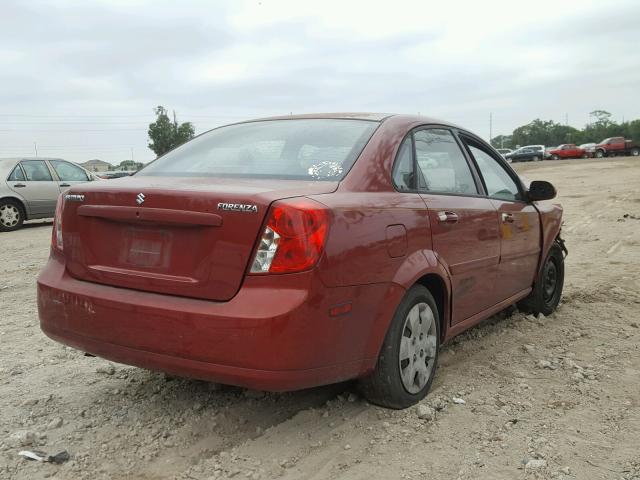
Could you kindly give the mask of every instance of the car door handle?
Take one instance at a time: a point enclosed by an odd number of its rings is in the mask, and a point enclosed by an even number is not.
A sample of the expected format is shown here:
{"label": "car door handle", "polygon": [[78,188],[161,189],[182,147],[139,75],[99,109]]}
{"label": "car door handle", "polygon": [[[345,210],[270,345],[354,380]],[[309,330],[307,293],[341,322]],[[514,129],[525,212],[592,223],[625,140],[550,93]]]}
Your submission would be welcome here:
{"label": "car door handle", "polygon": [[70,187],[71,185],[67,183],[63,183],[58,186],[62,187]]}
{"label": "car door handle", "polygon": [[514,218],[513,214],[509,213],[504,213],[504,212],[501,214],[502,220],[505,223],[514,223]]}
{"label": "car door handle", "polygon": [[442,223],[457,223],[459,219],[458,215],[456,213],[448,211],[441,211],[437,213],[438,220]]}
{"label": "car door handle", "polygon": [[25,188],[27,185],[20,183],[18,183],[13,185],[16,188]]}

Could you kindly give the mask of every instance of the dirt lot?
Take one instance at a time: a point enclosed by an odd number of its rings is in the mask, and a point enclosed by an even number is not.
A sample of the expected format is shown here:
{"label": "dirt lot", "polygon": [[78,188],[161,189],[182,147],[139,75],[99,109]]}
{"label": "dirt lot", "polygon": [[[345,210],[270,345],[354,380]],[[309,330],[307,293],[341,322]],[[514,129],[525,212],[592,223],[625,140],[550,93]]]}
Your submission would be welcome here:
{"label": "dirt lot", "polygon": [[[51,341],[39,331],[35,297],[35,279],[48,254],[51,224],[36,224],[0,238],[0,479],[35,479],[49,477],[65,479],[215,479],[219,478],[350,479],[515,479],[519,478],[640,479],[640,160],[628,158],[516,164],[516,168],[529,179],[548,179],[557,186],[565,211],[564,233],[569,249],[565,295],[557,314],[537,319],[510,310],[459,337],[444,348],[434,388],[423,404],[435,408],[435,418],[419,419],[416,408],[391,412],[363,402],[348,384],[288,394],[267,394],[178,379],[89,357]],[[68,449],[72,459],[59,466],[28,461],[17,456],[23,448],[56,452]],[[464,399],[465,404],[453,403],[453,397]]]}

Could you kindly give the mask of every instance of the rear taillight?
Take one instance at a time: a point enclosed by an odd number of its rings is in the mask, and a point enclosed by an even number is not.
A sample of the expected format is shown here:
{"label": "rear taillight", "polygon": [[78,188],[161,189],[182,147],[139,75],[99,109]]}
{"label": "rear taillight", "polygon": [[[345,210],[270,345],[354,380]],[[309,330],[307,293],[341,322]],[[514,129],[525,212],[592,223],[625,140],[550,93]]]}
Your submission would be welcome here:
{"label": "rear taillight", "polygon": [[57,201],[53,225],[52,236],[52,247],[62,252],[63,250],[62,225],[62,213],[64,205],[64,194],[60,194]]}
{"label": "rear taillight", "polygon": [[310,269],[317,263],[323,251],[328,230],[329,216],[328,210],[321,204],[312,200],[304,198],[279,201],[273,204],[269,212],[267,222],[256,251],[250,272],[254,274],[265,273],[293,273]]}

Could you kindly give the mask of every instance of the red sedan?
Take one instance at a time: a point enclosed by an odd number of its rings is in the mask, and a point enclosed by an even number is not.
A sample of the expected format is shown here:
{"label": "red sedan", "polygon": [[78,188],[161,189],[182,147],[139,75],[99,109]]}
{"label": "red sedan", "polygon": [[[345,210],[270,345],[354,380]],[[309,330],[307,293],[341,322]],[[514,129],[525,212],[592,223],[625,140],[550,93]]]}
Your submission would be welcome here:
{"label": "red sedan", "polygon": [[579,147],[574,144],[563,144],[553,149],[549,149],[547,153],[551,159],[555,160],[569,158],[587,158],[589,156],[585,150]]}
{"label": "red sedan", "polygon": [[515,302],[528,311],[550,314],[558,304],[562,293],[564,248],[560,235],[562,207],[545,201],[555,196],[553,185],[541,180],[525,186],[503,157],[477,136],[456,126],[423,117],[399,115],[339,114],[292,116],[234,124],[209,131],[151,163],[132,177],[75,186],[58,200],[50,258],[38,280],[38,306],[42,330],[53,339],[107,359],[179,375],[272,391],[292,390],[358,378],[363,392],[371,402],[394,408],[404,408],[425,397],[433,381],[440,344]]}

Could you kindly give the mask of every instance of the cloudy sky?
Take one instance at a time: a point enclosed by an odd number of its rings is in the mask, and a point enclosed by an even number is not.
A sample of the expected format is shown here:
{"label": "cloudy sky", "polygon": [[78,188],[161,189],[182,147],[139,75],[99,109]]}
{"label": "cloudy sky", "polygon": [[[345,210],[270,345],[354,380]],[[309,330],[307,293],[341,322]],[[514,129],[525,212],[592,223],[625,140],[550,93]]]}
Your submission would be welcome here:
{"label": "cloudy sky", "polygon": [[593,109],[609,110],[617,121],[640,117],[640,1],[567,0],[442,2],[429,0],[384,2],[343,0],[301,1],[252,0],[242,1],[50,1],[4,0],[0,5],[0,156],[33,155],[36,143],[40,155],[63,157],[78,162],[97,157],[115,163],[127,159],[150,161],[154,154],[146,147],[148,123],[153,120],[153,108],[159,104],[176,111],[179,120],[194,122],[197,133],[215,126],[257,116],[324,111],[375,111],[425,114],[456,122],[488,138],[490,111],[493,115],[493,134],[510,133],[512,129],[537,117],[583,127]]}

